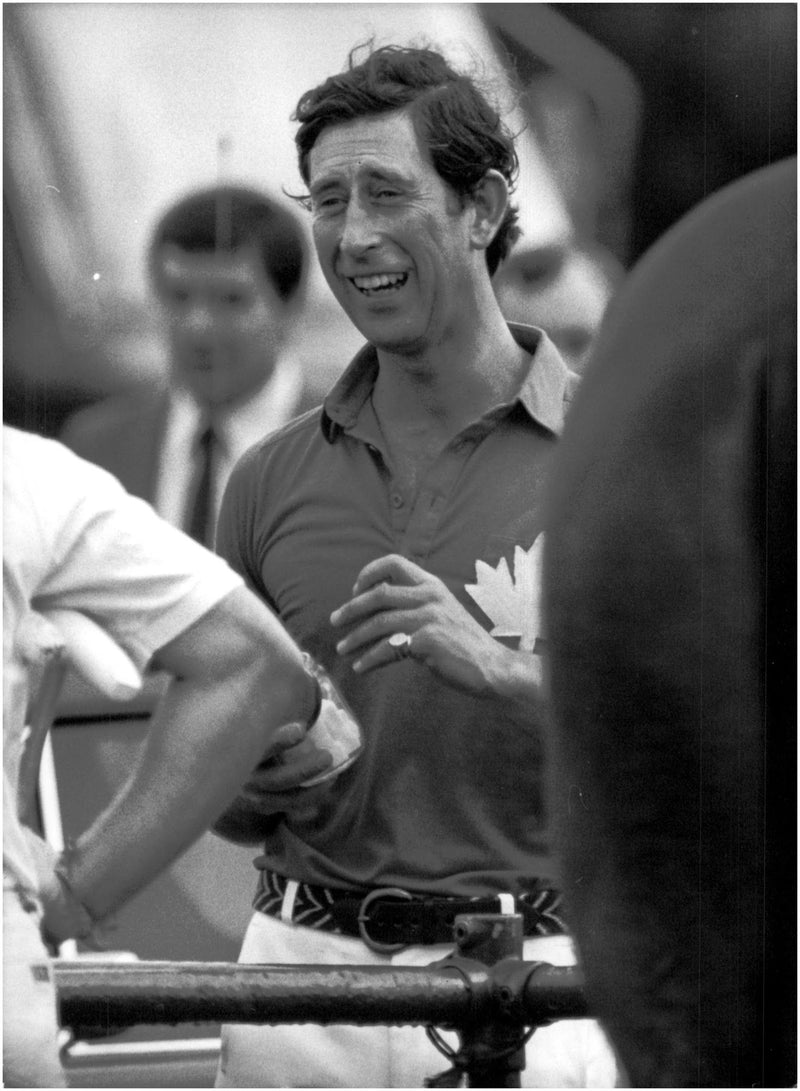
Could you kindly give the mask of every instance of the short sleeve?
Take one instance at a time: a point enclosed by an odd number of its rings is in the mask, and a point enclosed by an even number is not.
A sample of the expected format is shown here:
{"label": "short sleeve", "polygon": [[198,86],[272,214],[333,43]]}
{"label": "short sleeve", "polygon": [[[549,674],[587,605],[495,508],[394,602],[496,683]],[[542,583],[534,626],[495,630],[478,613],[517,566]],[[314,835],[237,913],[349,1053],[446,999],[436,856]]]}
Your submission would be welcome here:
{"label": "short sleeve", "polygon": [[78,457],[56,441],[4,428],[4,547],[6,563],[15,567],[25,594],[33,607],[40,610],[63,608],[83,611],[105,629],[141,669],[159,648],[182,632],[243,582],[227,564],[157,516],[149,504],[128,494],[113,476]]}

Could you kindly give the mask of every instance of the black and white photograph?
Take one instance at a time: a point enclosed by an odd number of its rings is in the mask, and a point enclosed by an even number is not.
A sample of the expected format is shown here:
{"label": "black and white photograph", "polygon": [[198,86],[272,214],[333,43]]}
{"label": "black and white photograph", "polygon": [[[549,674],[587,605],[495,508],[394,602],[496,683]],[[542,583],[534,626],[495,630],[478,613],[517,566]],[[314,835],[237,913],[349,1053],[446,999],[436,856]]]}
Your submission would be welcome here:
{"label": "black and white photograph", "polygon": [[788,1088],[797,1087],[797,4],[788,2],[615,3],[9,2],[3,13],[3,1086],[22,1088]]}

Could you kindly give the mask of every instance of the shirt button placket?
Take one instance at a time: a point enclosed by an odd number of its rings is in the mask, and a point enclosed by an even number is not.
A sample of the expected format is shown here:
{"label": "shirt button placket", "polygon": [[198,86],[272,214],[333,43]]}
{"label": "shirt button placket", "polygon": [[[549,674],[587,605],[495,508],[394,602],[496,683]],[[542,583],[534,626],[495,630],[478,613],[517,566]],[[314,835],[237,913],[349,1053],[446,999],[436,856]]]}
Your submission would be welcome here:
{"label": "shirt button placket", "polygon": [[407,530],[407,520],[409,515],[402,492],[393,484],[390,482],[389,500],[392,526],[396,535],[402,536]]}

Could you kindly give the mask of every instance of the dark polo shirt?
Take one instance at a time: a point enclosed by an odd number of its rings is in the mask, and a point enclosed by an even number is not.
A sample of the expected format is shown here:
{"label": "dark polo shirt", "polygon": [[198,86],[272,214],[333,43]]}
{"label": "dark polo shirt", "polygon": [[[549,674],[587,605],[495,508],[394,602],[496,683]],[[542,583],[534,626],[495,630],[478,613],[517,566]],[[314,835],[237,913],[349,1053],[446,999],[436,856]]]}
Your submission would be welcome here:
{"label": "dark polo shirt", "polygon": [[538,629],[538,573],[543,479],[575,380],[548,339],[539,329],[511,325],[516,340],[531,353],[530,370],[515,400],[491,410],[456,436],[424,476],[415,499],[404,495],[389,465],[370,395],[378,370],[377,353],[368,345],[358,354],[319,409],[303,415],[249,451],[233,472],[220,515],[217,549],[277,613],[298,643],[325,666],[361,722],[366,744],[357,762],[331,783],[328,794],[313,813],[279,823],[265,843],[270,868],[297,880],[339,887],[399,886],[415,892],[470,895],[524,888],[526,879],[553,876],[542,797],[543,735],[535,719],[523,727],[511,719],[500,700],[473,697],[452,689],[415,660],[399,661],[359,678],[334,649],[342,634],[330,626],[330,613],[349,598],[358,572],[367,563],[388,553],[400,553],[439,577],[473,617],[511,647],[533,648]]}

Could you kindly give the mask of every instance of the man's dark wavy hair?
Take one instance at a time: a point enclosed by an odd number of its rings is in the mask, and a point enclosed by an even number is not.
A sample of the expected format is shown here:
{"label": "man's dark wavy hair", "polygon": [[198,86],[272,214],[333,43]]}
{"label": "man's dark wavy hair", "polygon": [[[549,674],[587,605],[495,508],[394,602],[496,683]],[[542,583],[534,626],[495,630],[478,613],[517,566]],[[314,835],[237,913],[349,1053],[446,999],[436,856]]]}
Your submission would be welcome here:
{"label": "man's dark wavy hair", "polygon": [[[463,198],[472,194],[489,168],[499,170],[512,190],[518,174],[518,161],[511,132],[471,78],[454,70],[440,54],[430,49],[390,45],[372,50],[360,64],[355,55],[366,46],[360,45],[350,51],[347,69],[303,94],[292,119],[301,122],[295,137],[301,176],[309,184],[308,157],[317,139],[326,127],[363,117],[407,109],[420,142],[428,149],[437,174]],[[520,233],[517,224],[517,209],[509,205],[503,220],[485,255],[491,276]]]}
{"label": "man's dark wavy hair", "polygon": [[154,229],[150,245],[148,260],[150,274],[157,287],[161,281],[160,255],[164,246],[171,243],[188,252],[234,251],[248,245],[254,245],[261,259],[265,273],[281,299],[287,301],[303,286],[307,263],[307,245],[302,224],[289,206],[282,205],[256,190],[241,185],[219,185],[195,191],[182,198],[166,211]]}

